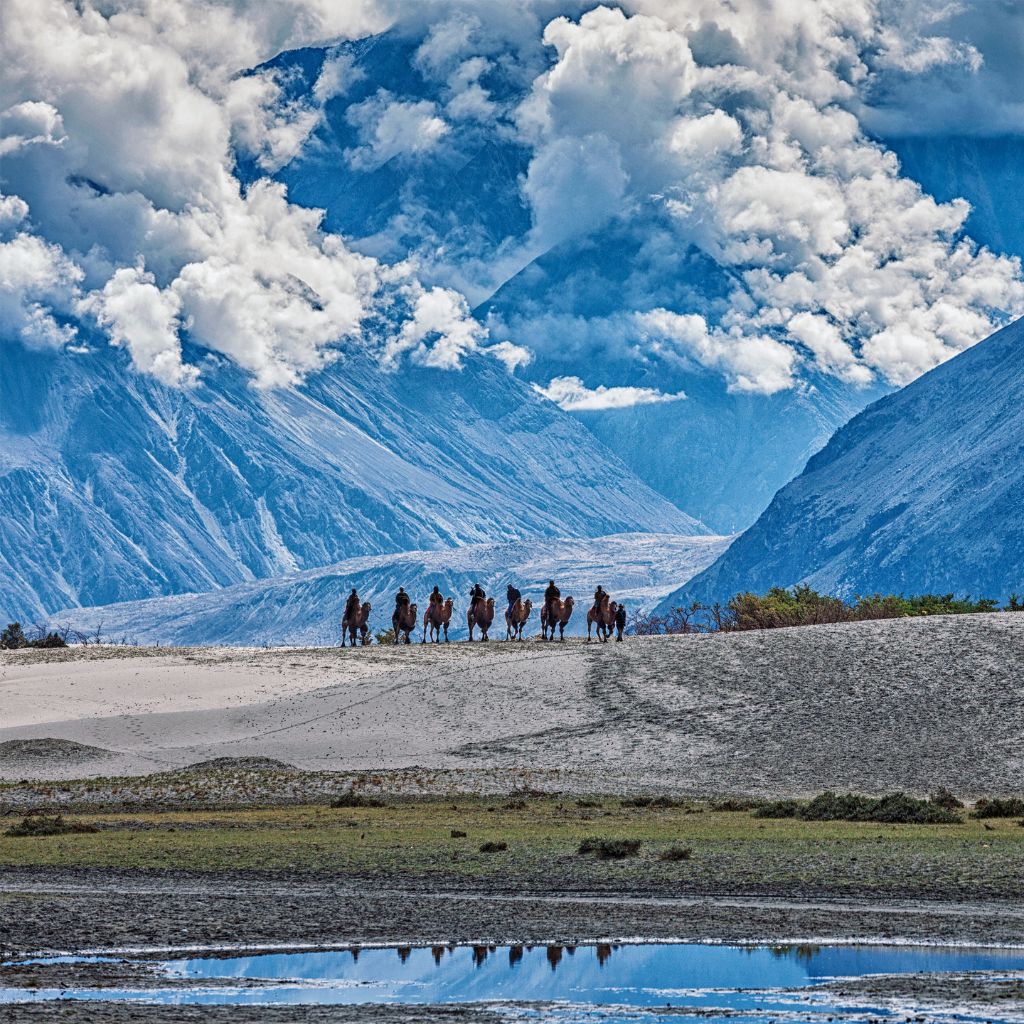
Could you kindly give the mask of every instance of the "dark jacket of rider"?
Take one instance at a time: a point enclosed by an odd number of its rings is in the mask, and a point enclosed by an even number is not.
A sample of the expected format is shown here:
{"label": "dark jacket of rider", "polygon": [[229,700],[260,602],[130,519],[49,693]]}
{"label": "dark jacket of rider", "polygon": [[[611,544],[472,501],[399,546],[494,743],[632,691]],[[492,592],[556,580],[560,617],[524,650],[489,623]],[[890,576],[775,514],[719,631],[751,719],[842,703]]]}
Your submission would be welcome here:
{"label": "dark jacket of rider", "polygon": [[473,586],[469,596],[471,604],[477,600],[481,600],[486,599],[486,593],[478,583]]}
{"label": "dark jacket of rider", "polygon": [[396,611],[408,607],[410,603],[409,595],[404,590],[401,586],[395,596],[395,603]]}
{"label": "dark jacket of rider", "polygon": [[545,590],[544,595],[545,603],[549,604],[554,600],[560,599],[560,590],[554,583],[554,581],[550,581],[549,585]]}
{"label": "dark jacket of rider", "polygon": [[360,608],[360,603],[358,595],[355,588],[353,588],[347,600],[344,613],[344,618],[349,618],[354,614],[359,612]]}
{"label": "dark jacket of rider", "polygon": [[429,597],[429,604],[443,604],[444,598],[436,584]]}
{"label": "dark jacket of rider", "polygon": [[598,608],[600,607],[602,600],[606,595],[606,593],[601,585],[599,585],[596,590],[594,596],[594,606]]}

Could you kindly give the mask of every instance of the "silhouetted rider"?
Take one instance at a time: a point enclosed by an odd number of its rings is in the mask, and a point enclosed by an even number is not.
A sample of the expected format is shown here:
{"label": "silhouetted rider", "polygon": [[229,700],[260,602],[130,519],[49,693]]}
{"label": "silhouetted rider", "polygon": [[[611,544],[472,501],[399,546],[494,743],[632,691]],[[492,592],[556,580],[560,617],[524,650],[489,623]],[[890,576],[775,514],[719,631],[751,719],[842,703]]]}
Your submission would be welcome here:
{"label": "silhouetted rider", "polygon": [[553,620],[553,608],[554,602],[560,600],[560,590],[555,584],[553,578],[544,592],[544,605],[547,617],[549,622]]}
{"label": "silhouetted rider", "polygon": [[477,583],[475,583],[469,594],[470,605],[471,609],[476,601],[486,599],[486,594],[482,587]]}
{"label": "silhouetted rider", "polygon": [[347,620],[351,619],[358,615],[360,608],[360,601],[355,587],[353,587],[346,603],[343,618]]}
{"label": "silhouetted rider", "polygon": [[429,602],[431,605],[438,604],[443,604],[444,599],[437,585],[435,585],[429,597]]}
{"label": "silhouetted rider", "polygon": [[403,587],[400,587],[395,597],[395,614],[402,612],[409,607],[410,603],[409,595],[405,592]]}
{"label": "silhouetted rider", "polygon": [[594,594],[594,607],[596,610],[600,610],[602,602],[607,595],[602,586],[599,584]]}
{"label": "silhouetted rider", "polygon": [[521,600],[522,596],[520,590],[515,587],[510,583],[507,588],[507,601],[508,603],[507,610],[510,616],[516,603]]}

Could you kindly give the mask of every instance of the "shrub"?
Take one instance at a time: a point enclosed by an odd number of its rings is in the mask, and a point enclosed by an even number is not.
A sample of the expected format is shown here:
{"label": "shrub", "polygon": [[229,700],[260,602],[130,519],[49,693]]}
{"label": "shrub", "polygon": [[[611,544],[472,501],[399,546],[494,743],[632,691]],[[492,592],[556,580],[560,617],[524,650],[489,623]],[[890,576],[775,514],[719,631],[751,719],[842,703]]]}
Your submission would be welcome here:
{"label": "shrub", "polygon": [[490,841],[482,843],[479,848],[479,852],[488,854],[506,851],[508,848],[508,844],[503,841]]}
{"label": "shrub", "polygon": [[467,834],[464,830],[452,829],[450,831],[450,838],[466,838]]}
{"label": "shrub", "polygon": [[956,797],[951,791],[944,787],[941,787],[929,797],[929,801],[933,804],[951,811],[963,808],[965,806],[963,802]]}
{"label": "shrub", "polygon": [[1024,814],[1024,799],[1018,798],[994,798],[978,800],[971,813],[971,817],[976,819],[1016,817]]}
{"label": "shrub", "polygon": [[335,809],[344,808],[379,808],[387,806],[385,802],[378,798],[358,793],[349,790],[340,794],[331,802],[330,807]]}
{"label": "shrub", "polygon": [[754,809],[753,817],[771,819],[794,818],[799,815],[800,807],[796,801],[791,799],[784,799],[770,802]]}
{"label": "shrub", "polygon": [[598,838],[586,838],[579,844],[578,851],[580,855],[593,854],[599,859],[622,859],[637,855],[640,849],[641,844],[639,840]]}
{"label": "shrub", "polygon": [[82,822],[65,820],[61,814],[54,817],[38,816],[25,816],[21,822],[11,826],[3,834],[9,837],[32,837],[51,836],[69,834],[87,834],[96,833],[100,830],[93,825]]}
{"label": "shrub", "polygon": [[673,845],[659,854],[658,860],[671,862],[680,861],[686,861],[692,859],[692,848]]}
{"label": "shrub", "polygon": [[8,623],[6,628],[0,634],[0,649],[6,649],[11,650],[23,648],[28,646],[28,641],[19,622]]}
{"label": "shrub", "polygon": [[957,823],[963,820],[949,808],[928,800],[919,799],[900,792],[877,798],[853,794],[838,794],[828,790],[802,805],[790,800],[782,800],[763,805],[754,815],[765,818],[784,818],[797,817],[803,820],[829,821],[836,820],[863,822],[931,824],[946,824]]}
{"label": "shrub", "polygon": [[41,649],[58,648],[64,648],[68,646],[64,638],[58,632],[51,632],[36,639],[30,640],[28,647]]}
{"label": "shrub", "polygon": [[378,645],[383,645],[394,644],[395,638],[394,629],[388,629],[388,630],[374,633],[374,637]]}
{"label": "shrub", "polygon": [[711,810],[721,812],[741,812],[753,810],[761,806],[762,801],[749,798],[726,797],[709,800],[709,806]]}
{"label": "shrub", "polygon": [[602,807],[601,806],[600,802],[586,799],[577,799],[575,803],[577,807],[590,809]]}

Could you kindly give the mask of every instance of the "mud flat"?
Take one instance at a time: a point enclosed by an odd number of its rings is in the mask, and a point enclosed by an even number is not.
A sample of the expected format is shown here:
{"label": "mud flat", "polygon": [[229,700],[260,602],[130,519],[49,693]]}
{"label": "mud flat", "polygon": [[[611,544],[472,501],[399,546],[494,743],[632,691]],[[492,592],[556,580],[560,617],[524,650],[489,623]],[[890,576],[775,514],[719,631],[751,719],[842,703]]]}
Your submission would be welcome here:
{"label": "mud flat", "polygon": [[593,793],[647,789],[690,794],[805,795],[828,788],[878,792],[899,788],[924,794],[942,785],[966,796],[1012,794],[1024,781],[1024,719],[1019,712],[1019,670],[1024,661],[1024,614],[994,614],[895,620],[725,635],[632,639],[622,644],[455,644],[445,647],[342,649],[216,649],[94,648],[0,653],[0,741],[70,740],[97,750],[95,758],[0,755],[0,779],[50,779],[143,774],[225,756],[272,758],[308,771],[367,772],[417,768],[436,773],[442,790],[479,786],[504,789],[525,773],[557,779],[540,787]]}

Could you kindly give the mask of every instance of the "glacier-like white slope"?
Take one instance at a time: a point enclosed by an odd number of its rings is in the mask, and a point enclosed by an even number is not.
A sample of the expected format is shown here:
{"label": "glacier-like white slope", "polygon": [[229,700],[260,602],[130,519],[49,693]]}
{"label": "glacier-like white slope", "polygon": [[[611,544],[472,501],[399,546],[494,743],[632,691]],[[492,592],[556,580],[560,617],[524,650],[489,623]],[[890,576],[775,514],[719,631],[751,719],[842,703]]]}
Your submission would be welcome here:
{"label": "glacier-like white slope", "polygon": [[196,389],[174,390],[129,369],[125,353],[100,342],[90,355],[32,352],[13,342],[0,346],[0,619],[37,620],[56,609],[210,589],[367,555],[541,536],[596,536],[620,531],[711,532],[643,484],[583,426],[485,356],[473,357],[460,373],[410,366],[387,374],[366,356],[348,355],[298,388],[261,391],[234,365],[202,358],[203,382]]}
{"label": "glacier-like white slope", "polygon": [[572,593],[578,603],[567,634],[586,633],[585,613],[598,582],[632,611],[653,607],[674,585],[710,564],[730,542],[728,537],[657,534],[623,534],[591,539],[556,539],[467,546],[453,549],[359,558],[273,579],[245,583],[204,594],[190,594],[90,608],[69,608],[50,617],[53,625],[68,625],[91,634],[100,626],[105,637],[116,640],[125,637],[140,643],[257,645],[262,644],[322,645],[339,642],[339,616],[351,586],[373,605],[371,628],[378,631],[389,629],[395,591],[403,585],[423,612],[430,589],[436,584],[457,602],[450,637],[464,638],[467,595],[477,581],[499,605],[492,637],[504,636],[504,594],[510,580],[537,603],[526,634],[539,633],[539,606],[548,579],[555,578],[565,595]]}
{"label": "glacier-like white slope", "polygon": [[836,433],[824,450],[810,459],[803,473],[780,491],[756,524],[740,536],[715,564],[669,597],[666,606],[692,599],[723,600],[737,592],[806,583],[822,591],[846,597],[877,592],[959,594],[1004,599],[1013,591],[1024,591],[1024,322],[1019,320],[892,395],[877,401]]}

